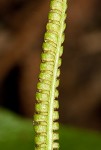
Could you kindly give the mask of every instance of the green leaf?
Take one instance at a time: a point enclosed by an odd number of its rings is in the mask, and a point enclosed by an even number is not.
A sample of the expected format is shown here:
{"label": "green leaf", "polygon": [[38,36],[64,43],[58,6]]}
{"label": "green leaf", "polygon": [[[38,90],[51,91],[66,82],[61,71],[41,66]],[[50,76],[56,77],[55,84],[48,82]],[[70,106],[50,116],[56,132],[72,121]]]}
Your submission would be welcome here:
{"label": "green leaf", "polygon": [[[20,117],[16,115],[11,112],[0,109],[0,150],[33,150],[34,144],[34,135],[32,125],[32,120],[25,119]],[[84,130],[78,129],[73,128],[60,125],[60,145],[61,145],[60,149],[63,150],[101,150],[101,136],[99,133],[95,132],[89,132]],[[55,125],[54,126],[55,128]]]}

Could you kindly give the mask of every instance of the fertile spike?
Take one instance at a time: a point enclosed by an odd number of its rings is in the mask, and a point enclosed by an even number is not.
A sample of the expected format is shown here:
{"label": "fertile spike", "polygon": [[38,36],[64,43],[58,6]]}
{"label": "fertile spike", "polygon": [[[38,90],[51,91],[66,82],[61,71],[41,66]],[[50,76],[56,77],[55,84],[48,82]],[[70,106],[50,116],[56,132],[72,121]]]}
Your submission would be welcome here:
{"label": "fertile spike", "polygon": [[35,150],[52,150],[59,149],[59,143],[56,141],[59,139],[59,135],[57,131],[59,128],[59,124],[57,120],[59,119],[59,114],[57,110],[59,108],[59,104],[56,98],[58,98],[59,93],[57,89],[59,85],[60,68],[62,61],[60,57],[62,56],[63,52],[63,48],[62,44],[64,41],[64,31],[66,27],[65,21],[66,17],[67,0],[51,0],[50,5],[50,11],[48,17],[48,22],[46,26],[46,34],[45,32],[43,47],[42,45],[43,51],[41,57],[42,62],[40,66],[39,82],[37,85],[38,92],[37,90],[36,97],[37,103],[35,107],[36,111],[36,114],[34,115],[35,129],[36,134],[35,139],[35,143],[36,145]]}

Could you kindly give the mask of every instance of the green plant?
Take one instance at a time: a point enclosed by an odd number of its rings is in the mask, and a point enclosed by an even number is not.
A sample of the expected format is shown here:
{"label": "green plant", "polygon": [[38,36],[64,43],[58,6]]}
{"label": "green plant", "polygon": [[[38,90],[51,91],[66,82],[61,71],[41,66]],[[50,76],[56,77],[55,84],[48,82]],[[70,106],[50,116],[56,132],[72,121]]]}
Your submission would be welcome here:
{"label": "green plant", "polygon": [[34,120],[35,124],[34,126],[36,134],[35,136],[36,150],[46,150],[59,149],[59,144],[57,141],[59,138],[59,134],[56,132],[59,128],[59,123],[56,121],[59,119],[59,115],[57,109],[59,108],[59,104],[57,99],[59,94],[57,88],[59,85],[59,81],[60,71],[59,67],[61,66],[61,57],[63,52],[63,48],[62,44],[64,41],[64,31],[66,27],[65,21],[66,17],[67,0],[51,0],[49,16],[48,14],[48,20],[49,20],[47,24],[46,29],[47,30],[44,37],[42,60],[40,67],[39,82],[37,85],[38,92],[36,94],[36,98],[37,102],[35,107],[36,111],[36,113],[34,116]]}

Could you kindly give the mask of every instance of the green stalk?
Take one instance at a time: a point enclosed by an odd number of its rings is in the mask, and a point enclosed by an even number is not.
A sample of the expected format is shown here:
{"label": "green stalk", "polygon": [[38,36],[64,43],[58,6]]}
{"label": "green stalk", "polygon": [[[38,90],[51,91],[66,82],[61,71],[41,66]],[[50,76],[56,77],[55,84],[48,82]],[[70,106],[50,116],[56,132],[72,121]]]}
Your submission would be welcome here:
{"label": "green stalk", "polygon": [[59,115],[57,110],[59,107],[58,101],[55,99],[58,98],[58,92],[57,88],[59,85],[59,80],[58,78],[60,74],[60,70],[59,68],[61,65],[61,58],[63,51],[63,46],[61,46],[64,40],[64,33],[63,35],[66,26],[65,22],[66,16],[65,11],[66,13],[67,4],[67,0],[51,0],[49,16],[48,15],[48,20],[49,20],[46,27],[47,30],[45,34],[43,46],[42,61],[40,68],[39,82],[37,86],[38,91],[36,94],[36,98],[37,102],[35,107],[36,109],[36,114],[34,115],[35,127],[36,136],[35,137],[36,146],[36,150],[48,150],[59,149],[59,143],[55,142],[59,139],[59,134],[55,131],[59,129],[59,124],[55,121],[59,119]]}

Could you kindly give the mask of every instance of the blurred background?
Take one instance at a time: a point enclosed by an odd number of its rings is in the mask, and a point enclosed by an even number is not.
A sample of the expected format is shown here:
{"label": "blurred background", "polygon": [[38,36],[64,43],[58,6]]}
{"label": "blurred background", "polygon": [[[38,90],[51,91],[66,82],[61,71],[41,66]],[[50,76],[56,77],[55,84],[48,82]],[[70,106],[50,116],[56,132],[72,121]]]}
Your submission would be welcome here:
{"label": "blurred background", "polygon": [[[67,15],[68,16],[66,22],[67,23],[66,36],[64,47],[63,61],[61,69],[61,82],[59,90],[60,92],[59,103],[60,101],[60,122],[65,125],[67,125],[81,129],[85,129],[89,131],[94,131],[100,133],[101,129],[101,0],[78,0],[72,1],[68,0],[68,5],[69,5]],[[0,0],[0,106],[15,113],[23,118],[29,119],[33,117],[34,111],[36,85],[38,81],[38,77],[40,60],[40,55],[42,51],[42,44],[45,30],[45,26],[47,22],[47,16],[49,9],[49,1],[45,0]],[[99,148],[94,148],[97,150],[101,150],[101,144]],[[5,113],[4,109],[2,115]],[[72,149],[76,150],[76,148]]]}

